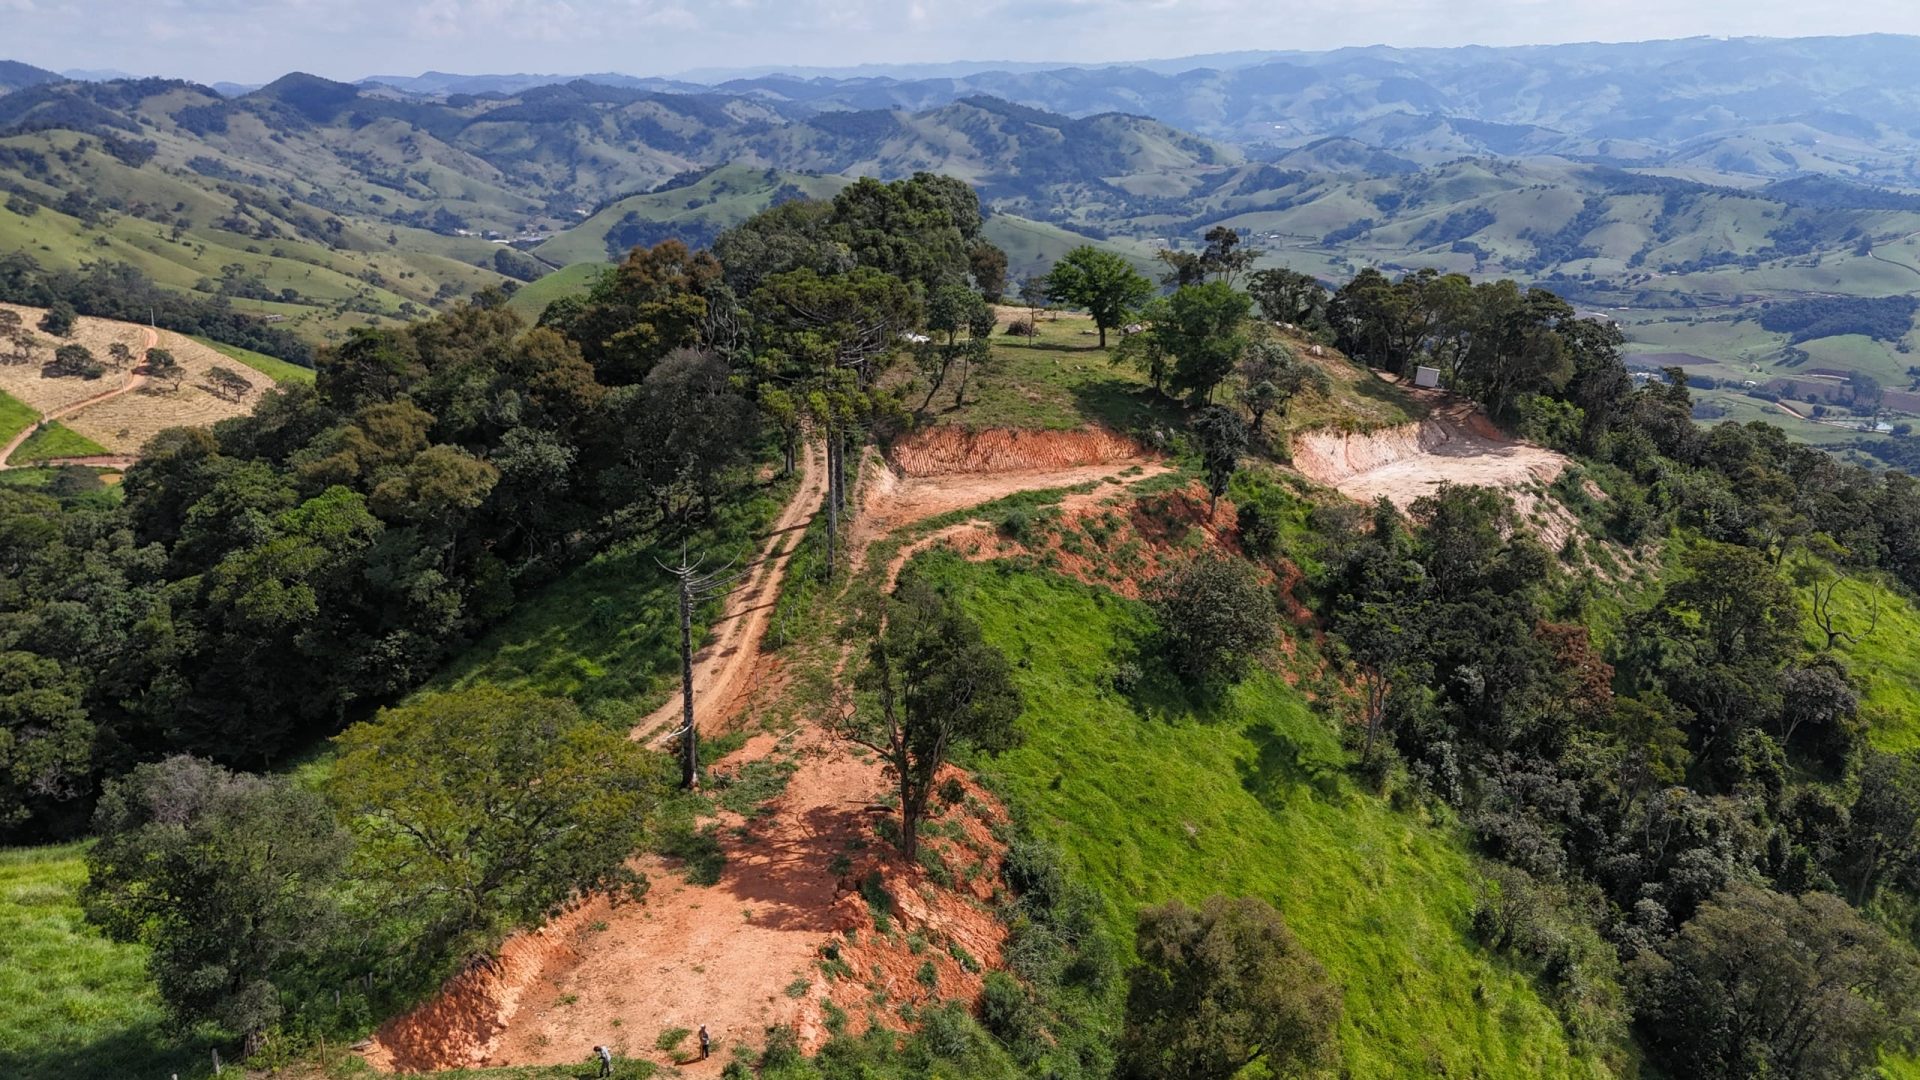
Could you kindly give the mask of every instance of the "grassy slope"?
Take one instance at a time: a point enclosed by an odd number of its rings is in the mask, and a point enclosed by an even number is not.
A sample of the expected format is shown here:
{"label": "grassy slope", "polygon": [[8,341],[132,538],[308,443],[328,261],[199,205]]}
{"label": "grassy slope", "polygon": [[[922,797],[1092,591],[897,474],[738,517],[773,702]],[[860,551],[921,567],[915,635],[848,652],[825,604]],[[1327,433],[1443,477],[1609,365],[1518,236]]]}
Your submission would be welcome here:
{"label": "grassy slope", "polygon": [[[1077,314],[1055,313],[1038,317],[1038,336],[1030,339],[997,333],[993,340],[993,361],[987,370],[974,373],[965,406],[954,405],[958,372],[954,372],[923,416],[925,422],[977,430],[1002,427],[1069,431],[1094,422],[1121,431],[1138,431],[1149,426],[1176,427],[1183,422],[1183,405],[1151,393],[1146,376],[1132,366],[1114,363],[1111,350],[1100,350],[1091,319]],[[1425,408],[1394,387],[1328,349],[1324,358],[1311,358],[1329,374],[1330,395],[1300,397],[1283,414],[1268,417],[1265,428],[1271,443],[1282,446],[1292,434],[1323,427],[1368,430],[1409,422],[1424,416]],[[908,405],[917,407],[924,398],[924,386],[908,394]],[[1311,344],[1296,338],[1288,342],[1303,357]],[[904,364],[896,377],[904,377],[910,369]],[[1109,333],[1110,346],[1118,335]]]}
{"label": "grassy slope", "polygon": [[689,185],[618,199],[572,228],[540,245],[535,253],[552,264],[561,265],[608,260],[606,235],[630,212],[645,220],[686,227],[695,234],[733,226],[771,205],[774,194],[785,186],[796,188],[812,199],[831,198],[852,181],[848,177],[779,172],[745,165],[731,165],[715,170]]}
{"label": "grassy slope", "polygon": [[197,335],[189,335],[194,340],[281,383],[298,383],[312,385],[316,376],[313,369],[292,363],[264,354]]}
{"label": "grassy slope", "polygon": [[209,1072],[206,1051],[197,1045],[181,1046],[171,1040],[167,1021],[145,969],[145,949],[111,943],[85,925],[74,895],[85,875],[81,845],[0,851],[0,1074],[15,1080],[67,1080],[74,1077],[189,1077]]}
{"label": "grassy slope", "polygon": [[1064,847],[1074,868],[1106,898],[1108,924],[1126,940],[1135,908],[1177,896],[1193,903],[1215,893],[1261,896],[1273,901],[1346,992],[1341,1034],[1346,1075],[1524,1077],[1601,1075],[1599,1064],[1570,1053],[1560,1024],[1529,983],[1468,943],[1464,933],[1475,889],[1473,866],[1453,838],[1353,789],[1341,772],[1343,756],[1330,725],[1280,680],[1264,673],[1238,688],[1218,709],[1196,713],[1179,701],[1132,702],[1106,685],[1115,660],[1149,625],[1143,607],[1062,578],[940,556],[923,561],[924,570],[962,596],[990,639],[1011,657],[1027,701],[1025,745],[983,766],[1035,831]]}
{"label": "grassy slope", "polygon": [[110,450],[57,422],[53,422],[46,425],[25,441],[10,459],[17,463],[27,463],[57,458],[96,456],[108,455]]}
{"label": "grassy slope", "polygon": [[516,290],[507,305],[530,324],[536,321],[547,306],[557,299],[588,289],[600,273],[607,269],[607,264],[593,262],[574,264],[548,274]]}
{"label": "grassy slope", "polygon": [[[1920,613],[1906,597],[1882,586],[1854,578],[1839,586],[1834,603],[1837,628],[1859,635],[1868,627],[1871,602],[1878,598],[1879,614],[1875,630],[1856,643],[1839,642],[1834,649],[1864,688],[1862,704],[1870,719],[1869,734],[1872,743],[1881,750],[1900,752],[1920,749],[1920,656],[1913,644],[1920,639]],[[1809,617],[1807,643],[1811,650],[1825,645],[1825,634],[1817,630]]]}
{"label": "grassy slope", "polygon": [[30,406],[0,391],[0,445],[4,445],[21,431],[31,426],[39,420],[40,414]]}

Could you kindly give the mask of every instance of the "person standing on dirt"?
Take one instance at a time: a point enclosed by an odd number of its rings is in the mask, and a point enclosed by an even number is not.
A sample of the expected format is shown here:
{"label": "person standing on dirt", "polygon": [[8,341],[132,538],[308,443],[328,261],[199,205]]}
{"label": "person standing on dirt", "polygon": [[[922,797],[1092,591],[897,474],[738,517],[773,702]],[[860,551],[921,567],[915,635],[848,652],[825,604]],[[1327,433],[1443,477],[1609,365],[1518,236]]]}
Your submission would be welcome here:
{"label": "person standing on dirt", "polygon": [[598,1077],[604,1078],[612,1076],[612,1057],[609,1049],[602,1045],[597,1045],[593,1049],[599,1060],[599,1068]]}
{"label": "person standing on dirt", "polygon": [[704,1060],[708,1058],[710,1053],[710,1038],[706,1025],[701,1025],[698,1033],[700,1048],[700,1059]]}

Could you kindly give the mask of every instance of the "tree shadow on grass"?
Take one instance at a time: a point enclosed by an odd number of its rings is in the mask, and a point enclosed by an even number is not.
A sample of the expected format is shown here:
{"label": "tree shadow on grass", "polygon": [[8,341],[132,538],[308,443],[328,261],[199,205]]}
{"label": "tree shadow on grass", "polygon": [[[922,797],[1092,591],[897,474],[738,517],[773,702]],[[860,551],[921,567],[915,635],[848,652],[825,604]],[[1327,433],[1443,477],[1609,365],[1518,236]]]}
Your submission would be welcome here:
{"label": "tree shadow on grass", "polygon": [[1357,396],[1391,406],[1407,414],[1411,420],[1423,419],[1432,411],[1428,403],[1409,394],[1396,385],[1378,377],[1371,369],[1363,368],[1364,377],[1355,381],[1352,385],[1354,392]]}
{"label": "tree shadow on grass", "polygon": [[1337,797],[1340,791],[1341,764],[1315,756],[1309,749],[1282,734],[1264,720],[1255,720],[1245,727],[1243,734],[1256,750],[1253,758],[1238,763],[1237,767],[1243,787],[1270,810],[1282,809],[1303,793],[1329,800]]}
{"label": "tree shadow on grass", "polygon": [[217,1044],[200,1038],[174,1039],[158,1024],[141,1024],[120,1030],[77,1046],[70,1043],[44,1044],[0,1052],[0,1075],[12,1080],[68,1080],[75,1077],[164,1077],[176,1074],[184,1078],[211,1075],[210,1049]]}
{"label": "tree shadow on grass", "polygon": [[1177,428],[1185,423],[1185,414],[1179,404],[1148,387],[1120,378],[1096,378],[1075,384],[1071,389],[1076,409],[1082,416],[1117,431],[1128,432],[1151,426]]}

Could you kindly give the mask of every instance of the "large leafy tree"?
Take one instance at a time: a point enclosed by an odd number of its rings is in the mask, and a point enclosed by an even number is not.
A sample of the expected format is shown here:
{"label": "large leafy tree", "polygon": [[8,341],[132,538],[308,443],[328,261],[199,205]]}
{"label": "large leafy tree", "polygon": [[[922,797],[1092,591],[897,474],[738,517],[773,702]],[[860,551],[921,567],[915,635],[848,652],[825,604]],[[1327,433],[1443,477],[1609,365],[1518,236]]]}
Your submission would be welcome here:
{"label": "large leafy tree", "polygon": [[626,733],[584,716],[567,700],[489,687],[424,695],[345,731],[335,740],[340,752],[327,791],[360,839],[356,856],[361,875],[376,883],[397,915],[420,928],[429,948],[543,919],[574,895],[600,889],[630,892],[642,884],[625,863],[646,835],[650,811],[665,787],[664,759],[626,738]]}
{"label": "large leafy tree", "polygon": [[965,284],[975,267],[974,247],[985,243],[979,237],[981,216],[977,197],[969,185],[952,177],[920,173],[906,180],[888,183],[869,178],[860,179],[835,196],[828,234],[846,245],[860,265],[917,285],[924,296],[947,284]]}
{"label": "large leafy tree", "polygon": [[1662,949],[1650,972],[1636,1012],[1650,1049],[1673,1074],[1712,1080],[1740,1080],[1773,1076],[1828,1080],[1864,1075],[1887,1038],[1912,1030],[1920,994],[1920,969],[1910,948],[1894,941],[1835,896],[1814,891],[1795,898],[1749,885],[1732,885],[1714,896]]}
{"label": "large leafy tree", "polygon": [[1203,1080],[1228,1080],[1258,1062],[1271,1077],[1295,1076],[1333,1059],[1338,1052],[1334,1035],[1342,1011],[1340,993],[1318,961],[1299,944],[1272,905],[1255,898],[1227,899],[1215,895],[1196,911],[1177,900],[1140,912],[1135,936],[1140,962],[1129,977],[1119,1075],[1132,1080],[1179,1076]]}
{"label": "large leafy tree", "polygon": [[1220,280],[1179,288],[1168,299],[1164,320],[1156,323],[1152,330],[1175,360],[1169,385],[1176,392],[1185,392],[1194,401],[1210,400],[1214,389],[1229,376],[1248,341],[1244,324],[1251,308],[1250,298]]}
{"label": "large leafy tree", "polygon": [[1122,256],[1089,246],[1082,246],[1069,252],[1054,265],[1046,280],[1046,296],[1053,302],[1087,310],[1098,328],[1100,347],[1106,347],[1108,330],[1123,324],[1126,318],[1153,295],[1153,283],[1137,272]]}
{"label": "large leafy tree", "polygon": [[615,389],[606,405],[607,439],[617,448],[599,481],[614,492],[616,502],[649,501],[666,517],[682,520],[696,510],[709,508],[727,470],[745,459],[757,436],[759,419],[753,404],[732,386],[727,362],[714,354],[681,349],[663,359],[639,386]]}
{"label": "large leafy tree", "polygon": [[1233,411],[1223,406],[1209,406],[1193,421],[1193,429],[1199,441],[1210,500],[1209,512],[1216,508],[1218,499],[1225,492],[1247,448],[1248,433],[1245,425]]}
{"label": "large leafy tree", "polygon": [[651,248],[635,248],[621,264],[600,277],[581,304],[548,309],[541,323],[555,327],[580,344],[583,355],[603,384],[620,385],[640,382],[657,362],[675,349],[697,347],[707,342],[710,317],[717,305],[731,305],[731,297],[723,294],[721,263],[709,252],[691,252],[679,240],[667,240]]}
{"label": "large leafy tree", "polygon": [[182,1022],[214,1021],[252,1046],[279,1017],[281,990],[295,966],[326,948],[338,930],[337,885],[350,844],[323,799],[280,778],[238,775],[196,758],[178,756],[138,768],[106,787],[95,814],[96,843],[87,855],[88,881],[81,894],[88,918],[116,939],[149,945],[149,966],[168,1009]]}
{"label": "large leafy tree", "polygon": [[1330,294],[1316,277],[1283,268],[1270,268],[1253,272],[1248,278],[1248,290],[1268,320],[1304,327],[1314,327],[1324,323]]}
{"label": "large leafy tree", "polygon": [[1273,640],[1277,616],[1273,600],[1256,571],[1244,561],[1223,556],[1203,556],[1164,571],[1150,583],[1148,594],[1155,609],[1167,654],[1176,670],[1193,682],[1205,684],[1237,679],[1255,656]]}
{"label": "large leafy tree", "polygon": [[919,324],[924,307],[902,279],[864,265],[848,273],[826,276],[806,268],[772,276],[753,294],[750,304],[760,331],[763,349],[762,362],[788,381],[803,382],[845,369],[864,387],[878,361],[895,353],[901,334]]}
{"label": "large leafy tree", "polygon": [[18,827],[36,816],[45,817],[63,812],[86,794],[92,770],[95,727],[83,703],[85,680],[54,659],[21,650],[0,651],[0,834]]}
{"label": "large leafy tree", "polygon": [[900,849],[909,861],[917,858],[918,830],[946,759],[962,744],[992,752],[1012,746],[1018,738],[1014,726],[1023,705],[1005,657],[982,637],[980,630],[951,600],[917,578],[904,579],[887,609],[885,626],[872,642],[856,685],[873,696],[873,706],[851,708],[838,722],[838,734],[879,754],[899,788],[901,817]]}

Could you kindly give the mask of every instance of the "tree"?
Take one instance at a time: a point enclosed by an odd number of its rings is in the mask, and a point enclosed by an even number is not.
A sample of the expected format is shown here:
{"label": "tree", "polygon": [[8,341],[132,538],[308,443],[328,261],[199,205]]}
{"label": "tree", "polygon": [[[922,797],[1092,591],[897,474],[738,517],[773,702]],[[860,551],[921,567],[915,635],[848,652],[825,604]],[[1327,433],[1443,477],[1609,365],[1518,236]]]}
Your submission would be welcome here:
{"label": "tree", "polygon": [[1273,601],[1255,569],[1243,561],[1220,555],[1205,555],[1165,570],[1149,584],[1148,594],[1156,612],[1166,653],[1176,671],[1194,683],[1203,684],[1234,680],[1242,674],[1253,656],[1271,642],[1277,617]]}
{"label": "tree", "polygon": [[1171,318],[1166,298],[1154,297],[1141,306],[1137,316],[1146,324],[1140,332],[1126,334],[1113,350],[1112,361],[1117,365],[1124,364],[1134,367],[1148,377],[1155,392],[1162,393],[1175,358],[1168,347],[1170,336],[1159,329]]}
{"label": "tree", "polygon": [[1118,1075],[1141,1080],[1178,1076],[1202,1080],[1228,1080],[1258,1061],[1271,1077],[1293,1076],[1336,1057],[1335,1033],[1342,1010],[1340,993],[1316,959],[1299,945],[1274,907],[1258,898],[1226,899],[1215,895],[1196,912],[1177,900],[1140,912],[1135,935],[1140,964],[1130,973]]}
{"label": "tree", "polygon": [[1727,665],[1751,664],[1772,668],[1783,662],[1799,645],[1801,613],[1793,591],[1763,554],[1749,548],[1706,540],[1689,548],[1681,561],[1682,575],[1666,589],[1657,609],[1676,634],[1696,638],[1712,662]]}
{"label": "tree", "polygon": [[[915,352],[928,385],[927,393],[920,407],[922,411],[929,407],[956,363],[963,367],[963,379],[955,405],[964,404],[965,375],[984,352],[994,324],[993,310],[979,293],[962,285],[944,285],[935,290],[928,303],[926,329],[943,340],[924,341]],[[959,341],[963,331],[969,336],[966,342]]]}
{"label": "tree", "polygon": [[323,799],[280,778],[235,774],[197,758],[177,756],[138,768],[106,786],[95,815],[96,844],[87,854],[88,880],[80,893],[88,918],[115,939],[150,946],[148,963],[163,1000],[179,1022],[213,1021],[244,1040],[249,1053],[279,1017],[282,985],[292,967],[330,945],[336,929],[338,879],[350,845]]}
{"label": "tree", "polygon": [[91,379],[100,378],[104,373],[104,368],[86,346],[75,343],[59,345],[55,350],[53,360],[44,366],[43,373],[49,377],[77,377]]}
{"label": "tree", "polygon": [[1920,757],[1912,753],[1894,754],[1867,749],[1858,772],[1858,789],[1849,810],[1832,872],[1836,881],[1855,905],[1869,905],[1889,881],[1912,888],[1920,867]]}
{"label": "tree", "polygon": [[153,377],[171,382],[177,386],[184,373],[177,360],[169,350],[159,347],[146,349],[145,358],[145,366],[148,374]]}
{"label": "tree", "polygon": [[1239,232],[1225,225],[1215,225],[1203,236],[1206,246],[1200,256],[1200,263],[1205,273],[1230,287],[1234,285],[1238,276],[1246,271],[1264,252],[1258,249],[1242,247]]}
{"label": "tree", "polygon": [[1087,310],[1098,328],[1100,348],[1107,347],[1107,330],[1123,324],[1129,314],[1152,295],[1153,285],[1121,256],[1089,246],[1082,246],[1069,252],[1056,263],[1046,280],[1046,295],[1052,301]]}
{"label": "tree", "polygon": [[1209,509],[1210,517],[1216,507],[1218,498],[1225,493],[1247,447],[1248,435],[1246,427],[1233,411],[1223,406],[1208,406],[1192,423],[1200,444],[1207,486],[1211,499]]}
{"label": "tree", "polygon": [[1268,320],[1303,327],[1310,327],[1325,322],[1327,305],[1330,295],[1325,287],[1314,276],[1282,268],[1270,268],[1254,272],[1248,279],[1248,290]]}
{"label": "tree", "polygon": [[1006,291],[1008,262],[1005,252],[996,246],[984,240],[976,240],[968,247],[968,257],[970,272],[974,285],[989,302],[997,302]]}
{"label": "tree", "polygon": [[253,382],[232,369],[219,365],[213,365],[207,372],[205,385],[208,391],[224,400],[236,402],[244,399],[253,389]]}
{"label": "tree", "polygon": [[1892,940],[1834,896],[1814,891],[1795,898],[1750,885],[1734,884],[1719,892],[1664,946],[1649,975],[1637,1011],[1648,1047],[1671,1074],[1713,1080],[1775,1076],[1827,1080],[1861,1076],[1873,1063],[1879,1047],[1897,1033],[1910,1030],[1920,992],[1920,970],[1909,947]]}
{"label": "tree", "polygon": [[770,276],[750,299],[767,362],[798,382],[845,368],[864,388],[875,362],[898,349],[900,335],[920,323],[923,307],[911,288],[897,277],[864,266],[844,274],[823,276],[808,268]]}
{"label": "tree", "polygon": [[379,883],[396,912],[424,927],[423,948],[441,948],[472,932],[481,941],[504,929],[545,919],[571,897],[602,889],[630,895],[643,885],[625,862],[644,840],[649,814],[666,785],[666,761],[606,724],[583,717],[571,701],[488,687],[427,694],[348,729],[335,739],[340,752],[327,791],[361,839],[356,855],[365,879]]}
{"label": "tree", "polygon": [[134,359],[132,349],[122,341],[114,341],[108,345],[108,358],[116,370],[124,370],[132,365]]}
{"label": "tree", "polygon": [[73,304],[63,300],[55,300],[37,324],[41,330],[56,337],[67,337],[71,335],[78,317],[78,313]]}
{"label": "tree", "polygon": [[710,252],[691,252],[680,240],[667,240],[650,248],[636,248],[616,267],[603,274],[590,289],[584,303],[573,309],[551,309],[542,316],[542,325],[554,327],[577,342],[600,382],[610,385],[638,384],[658,361],[677,348],[696,348],[707,343],[707,332],[716,307],[733,303],[721,282],[722,266]]}
{"label": "tree", "polygon": [[22,651],[0,651],[0,834],[39,818],[43,820],[68,809],[88,791],[92,769],[95,728],[82,701],[86,681],[54,659]]}
{"label": "tree", "polygon": [[711,353],[677,349],[657,364],[639,387],[621,387],[611,393],[604,407],[608,443],[617,449],[600,480],[621,502],[647,497],[664,516],[677,520],[709,507],[727,470],[744,459],[757,439],[759,415],[753,404],[733,387],[726,361]]}
{"label": "tree", "polygon": [[1301,361],[1285,344],[1270,335],[1260,335],[1253,338],[1241,356],[1239,373],[1245,388],[1242,399],[1252,414],[1252,431],[1260,433],[1268,412],[1285,413],[1290,402],[1299,394],[1310,390],[1324,394],[1330,383],[1321,369]]}
{"label": "tree", "polygon": [[1024,706],[1005,657],[982,637],[979,627],[951,601],[918,578],[904,579],[887,608],[886,625],[868,648],[867,660],[855,684],[875,696],[877,707],[848,709],[836,725],[839,736],[878,753],[898,786],[901,817],[900,850],[909,862],[917,859],[918,830],[944,762],[955,747],[966,743],[988,753],[1006,749],[1018,741],[1014,724]]}
{"label": "tree", "polygon": [[1151,332],[1158,336],[1175,361],[1169,384],[1173,391],[1187,393],[1192,401],[1210,400],[1213,391],[1231,372],[1247,341],[1243,326],[1252,304],[1249,298],[1219,280],[1176,290],[1168,299],[1165,320],[1154,325]]}

